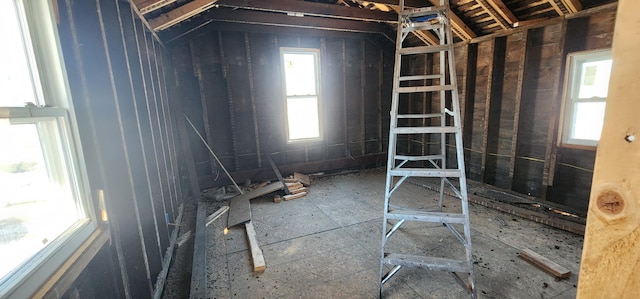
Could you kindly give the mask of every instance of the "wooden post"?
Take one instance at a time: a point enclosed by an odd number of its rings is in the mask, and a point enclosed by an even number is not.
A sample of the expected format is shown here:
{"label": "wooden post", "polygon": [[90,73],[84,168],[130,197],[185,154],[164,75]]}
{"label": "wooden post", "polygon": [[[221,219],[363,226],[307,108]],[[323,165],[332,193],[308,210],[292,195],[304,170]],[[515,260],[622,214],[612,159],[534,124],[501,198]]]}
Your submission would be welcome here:
{"label": "wooden post", "polygon": [[519,130],[519,126],[521,110],[521,103],[524,92],[523,88],[524,82],[525,71],[527,52],[529,45],[528,30],[524,30],[522,40],[523,48],[519,58],[518,73],[518,77],[514,108],[513,127],[510,153],[509,174],[509,179],[510,189],[512,189],[514,177],[516,160],[517,158],[517,145]]}
{"label": "wooden post", "polygon": [[637,274],[640,269],[640,167],[640,124],[637,119],[640,108],[640,87],[637,70],[640,60],[638,53],[640,46],[640,20],[637,16],[640,6],[640,1],[619,0],[612,51],[613,62],[603,129],[597,151],[586,230],[577,295],[578,298],[637,298],[637,291],[640,287],[640,278]]}

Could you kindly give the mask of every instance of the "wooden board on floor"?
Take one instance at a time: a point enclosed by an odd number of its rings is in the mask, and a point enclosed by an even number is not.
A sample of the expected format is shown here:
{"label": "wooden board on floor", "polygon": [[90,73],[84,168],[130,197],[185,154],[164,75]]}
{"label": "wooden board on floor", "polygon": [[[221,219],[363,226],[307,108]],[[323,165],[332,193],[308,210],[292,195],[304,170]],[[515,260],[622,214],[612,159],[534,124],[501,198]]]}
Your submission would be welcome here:
{"label": "wooden board on floor", "polygon": [[241,224],[245,223],[251,220],[250,200],[273,192],[278,191],[283,189],[283,184],[280,182],[274,182],[262,188],[253,190],[249,192],[233,197],[230,201],[228,220],[227,227],[232,227]]}
{"label": "wooden board on floor", "polygon": [[628,0],[619,0],[612,47],[612,65],[603,128],[597,149],[581,264],[577,294],[577,298],[637,298],[640,287],[640,224],[640,138],[640,124],[637,117],[640,110],[638,74],[640,39],[640,19],[637,14],[640,9],[640,1]]}
{"label": "wooden board on floor", "polygon": [[571,277],[571,271],[562,266],[535,252],[529,249],[523,249],[518,253],[519,257],[529,262],[544,271],[550,274],[559,279],[563,279]]}
{"label": "wooden board on floor", "polygon": [[252,222],[246,222],[245,226],[247,237],[249,242],[253,265],[253,272],[263,272],[266,268],[266,263],[263,254],[262,250],[259,248],[257,240],[256,235],[255,229]]}
{"label": "wooden board on floor", "polygon": [[190,298],[206,298],[208,290],[207,283],[208,283],[206,261],[206,214],[206,203],[202,202],[199,202],[197,207],[195,235],[191,281],[190,290]]}
{"label": "wooden board on floor", "polygon": [[309,176],[301,173],[295,172],[294,173],[294,179],[295,179],[303,184],[303,185],[308,186],[312,183],[311,182]]}

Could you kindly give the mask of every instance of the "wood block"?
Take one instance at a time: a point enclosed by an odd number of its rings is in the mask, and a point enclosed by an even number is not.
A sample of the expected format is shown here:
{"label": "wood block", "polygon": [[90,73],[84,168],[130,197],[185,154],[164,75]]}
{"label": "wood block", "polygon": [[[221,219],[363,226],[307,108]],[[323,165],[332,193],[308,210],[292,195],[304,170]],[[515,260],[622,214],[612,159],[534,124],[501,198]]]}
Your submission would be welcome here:
{"label": "wood block", "polygon": [[301,173],[295,172],[294,173],[294,179],[298,180],[300,182],[305,186],[310,186],[311,182],[309,176]]}
{"label": "wood block", "polygon": [[284,182],[287,183],[298,183],[299,181],[299,180],[292,178],[284,178]]}
{"label": "wood block", "polygon": [[266,182],[263,182],[257,185],[252,189],[254,190],[259,189],[264,187],[270,183],[269,181],[264,181]]}
{"label": "wood block", "polygon": [[286,184],[290,191],[293,190],[299,189],[304,187],[302,183],[286,183]]}
{"label": "wood block", "polygon": [[307,192],[302,192],[300,193],[288,195],[283,196],[283,198],[286,202],[287,201],[303,197],[307,195]]}
{"label": "wood block", "polygon": [[279,195],[274,195],[273,202],[276,203],[280,203],[282,200],[281,196]]}
{"label": "wood block", "polygon": [[572,272],[560,265],[548,259],[529,249],[523,249],[518,253],[519,257],[529,262],[535,266],[557,278],[562,279],[569,278]]}
{"label": "wood block", "polygon": [[299,193],[304,192],[308,193],[308,188],[304,187],[303,188],[292,190],[290,190],[292,195],[294,194],[298,194]]}
{"label": "wood block", "polygon": [[266,265],[263,254],[262,250],[259,248],[256,235],[255,229],[252,222],[246,222],[245,225],[247,237],[249,242],[252,259],[253,265],[253,272],[261,272],[266,269]]}

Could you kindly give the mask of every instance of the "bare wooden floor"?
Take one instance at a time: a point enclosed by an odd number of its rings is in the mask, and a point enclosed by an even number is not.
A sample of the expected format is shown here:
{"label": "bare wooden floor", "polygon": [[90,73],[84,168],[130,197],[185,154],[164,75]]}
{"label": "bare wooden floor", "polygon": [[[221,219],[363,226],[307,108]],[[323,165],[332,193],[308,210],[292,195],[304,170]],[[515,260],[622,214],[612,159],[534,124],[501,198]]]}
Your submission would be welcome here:
{"label": "bare wooden floor", "polygon": [[[232,228],[225,236],[226,217],[221,218],[208,228],[208,270],[210,298],[376,298],[377,292],[384,193],[384,171],[373,170],[360,173],[314,180],[308,197],[273,204],[271,197],[253,200],[251,204],[253,223],[268,267],[263,273],[253,273],[247,242],[243,228]],[[582,244],[582,237],[480,206],[470,205],[476,280],[479,298],[574,298]],[[402,268],[383,288],[383,298],[465,298],[466,294],[448,273]],[[411,223],[402,227],[393,237],[390,249],[411,253],[422,253],[445,257],[461,255],[463,247],[448,230],[440,225],[428,225]],[[520,248],[529,248],[573,271],[571,279],[558,281],[516,256]],[[427,206],[437,204],[437,193],[406,183],[400,191],[403,199],[417,206]],[[446,209],[455,209],[460,202],[452,198],[445,198]]]}

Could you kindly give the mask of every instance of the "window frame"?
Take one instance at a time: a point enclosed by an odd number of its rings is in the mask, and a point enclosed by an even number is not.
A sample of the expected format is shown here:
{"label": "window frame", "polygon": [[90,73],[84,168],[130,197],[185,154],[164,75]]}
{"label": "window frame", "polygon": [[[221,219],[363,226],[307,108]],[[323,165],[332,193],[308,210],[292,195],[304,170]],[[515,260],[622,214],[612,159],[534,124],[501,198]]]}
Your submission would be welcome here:
{"label": "window frame", "polygon": [[591,150],[596,150],[599,140],[595,141],[586,139],[571,138],[571,132],[576,111],[576,104],[583,103],[606,103],[607,98],[595,97],[584,99],[578,98],[581,75],[581,67],[584,63],[611,59],[611,48],[603,49],[580,51],[567,54],[565,73],[565,79],[558,133],[558,146],[568,148]]}
{"label": "window frame", "polygon": [[[0,120],[21,123],[37,123],[43,120],[55,120],[58,130],[43,129],[49,133],[53,132],[63,145],[57,154],[64,155],[72,190],[78,206],[84,211],[85,218],[77,221],[32,257],[26,260],[0,280],[0,297],[26,298],[31,296],[53,278],[54,274],[59,272],[62,265],[69,264],[69,260],[82,247],[99,228],[91,193],[74,112],[55,20],[54,12],[51,1],[43,0],[13,0],[20,21],[25,51],[28,59],[32,82],[36,94],[36,98],[45,102],[23,107],[0,107]],[[44,143],[50,139],[44,133],[39,139]],[[43,144],[43,151],[52,150],[50,146]],[[50,161],[45,163],[52,165],[61,161]]]}
{"label": "window frame", "polygon": [[[284,115],[285,137],[288,144],[312,142],[322,141],[324,138],[324,127],[322,107],[321,77],[321,53],[319,49],[313,48],[287,47],[280,47],[280,66],[282,70],[281,75],[283,84],[282,85],[284,104]],[[284,54],[311,54],[314,56],[315,66],[315,95],[304,95],[288,96],[287,94],[286,75]],[[318,112],[317,116],[318,120],[318,137],[291,139],[290,136],[289,124],[288,105],[289,98],[302,98],[310,96],[315,96],[317,100],[317,108]]]}

